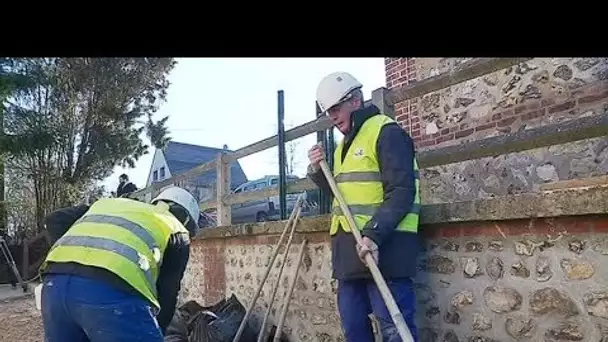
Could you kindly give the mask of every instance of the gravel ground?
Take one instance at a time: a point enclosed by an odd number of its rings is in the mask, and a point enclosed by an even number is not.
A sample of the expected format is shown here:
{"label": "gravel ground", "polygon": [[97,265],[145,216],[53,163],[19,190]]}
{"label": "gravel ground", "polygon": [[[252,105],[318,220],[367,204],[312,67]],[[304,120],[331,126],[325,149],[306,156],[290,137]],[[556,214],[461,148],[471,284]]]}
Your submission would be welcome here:
{"label": "gravel ground", "polygon": [[44,342],[44,336],[40,312],[36,308],[33,295],[16,299],[11,299],[0,302],[0,342]]}

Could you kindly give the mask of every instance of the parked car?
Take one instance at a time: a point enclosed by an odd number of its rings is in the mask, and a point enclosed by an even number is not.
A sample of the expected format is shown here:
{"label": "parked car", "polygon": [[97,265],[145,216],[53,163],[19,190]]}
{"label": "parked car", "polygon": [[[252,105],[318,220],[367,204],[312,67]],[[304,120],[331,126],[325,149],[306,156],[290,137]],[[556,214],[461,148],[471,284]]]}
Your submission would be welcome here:
{"label": "parked car", "polygon": [[[280,219],[280,206],[279,195],[258,200],[250,201],[232,206],[232,223],[260,222]],[[279,177],[273,175],[250,181],[243,184],[236,188],[233,192],[234,194],[260,190],[270,187],[278,186],[279,181]],[[286,207],[288,214],[291,213],[300,193],[286,194]],[[302,208],[302,216],[306,215],[309,211],[310,207],[306,201]],[[299,179],[296,175],[287,175],[287,184]]]}

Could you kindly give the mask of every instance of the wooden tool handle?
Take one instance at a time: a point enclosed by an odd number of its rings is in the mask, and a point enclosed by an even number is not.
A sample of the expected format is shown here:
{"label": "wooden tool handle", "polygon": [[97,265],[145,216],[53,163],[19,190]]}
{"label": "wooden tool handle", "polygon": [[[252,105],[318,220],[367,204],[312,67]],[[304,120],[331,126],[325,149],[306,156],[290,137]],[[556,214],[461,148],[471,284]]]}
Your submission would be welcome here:
{"label": "wooden tool handle", "polygon": [[[395,301],[371,253],[367,253],[365,259],[367,265],[376,283],[384,301],[398,330],[400,336],[404,342],[414,342],[413,338]],[[336,183],[332,173],[327,163],[323,160],[320,164],[322,170],[334,195],[335,196],[355,238],[358,244],[361,244],[361,234],[352,214],[345,201]]]}

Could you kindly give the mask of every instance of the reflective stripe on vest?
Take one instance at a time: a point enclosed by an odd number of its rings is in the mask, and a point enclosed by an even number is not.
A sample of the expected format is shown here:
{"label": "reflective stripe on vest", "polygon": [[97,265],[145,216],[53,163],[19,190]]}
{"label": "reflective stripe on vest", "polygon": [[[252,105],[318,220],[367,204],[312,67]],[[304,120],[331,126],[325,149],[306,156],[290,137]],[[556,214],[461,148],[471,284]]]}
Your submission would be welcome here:
{"label": "reflective stripe on vest", "polygon": [[[139,264],[140,258],[139,254],[136,250],[129,246],[113,240],[105,238],[85,236],[64,236],[57,241],[56,246],[72,246],[92,248],[100,250],[109,251],[119,255],[125,258],[135,264]],[[154,285],[155,281],[155,277],[149,268],[146,270],[142,269],[148,282]],[[156,290],[154,289],[155,294]]]}
{"label": "reflective stripe on vest", "polygon": [[138,291],[159,309],[161,307],[157,299],[156,282],[165,249],[171,234],[175,232],[187,233],[186,229],[168,211],[168,207],[154,206],[126,199],[104,199],[95,203],[84,216],[73,225],[55,244],[49,253],[43,266],[48,262],[73,262],[102,268],[114,273]]}
{"label": "reflective stripe on vest", "polygon": [[[383,126],[396,121],[385,115],[379,114],[369,119],[364,123],[354,139],[344,160],[341,163],[343,143],[342,141],[336,149],[334,157],[334,175],[337,184],[344,197],[358,227],[360,230],[370,220],[382,203],[384,195],[376,148],[378,137]],[[415,189],[414,202],[408,213],[395,229],[398,231],[417,232],[421,204],[419,190],[420,179],[417,161],[414,157],[413,163],[414,167]],[[340,226],[344,231],[350,231],[350,227],[336,199],[334,199],[332,207],[332,219],[330,234],[334,235]]]}

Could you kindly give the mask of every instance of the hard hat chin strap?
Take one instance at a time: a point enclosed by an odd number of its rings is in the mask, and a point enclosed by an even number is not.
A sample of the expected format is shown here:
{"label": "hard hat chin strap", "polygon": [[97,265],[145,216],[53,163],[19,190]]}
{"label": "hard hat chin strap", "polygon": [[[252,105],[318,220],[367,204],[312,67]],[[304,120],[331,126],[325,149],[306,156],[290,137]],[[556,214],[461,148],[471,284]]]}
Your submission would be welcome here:
{"label": "hard hat chin strap", "polygon": [[181,224],[185,225],[183,226],[186,227],[190,220],[190,216],[188,215],[187,214],[185,221]]}

